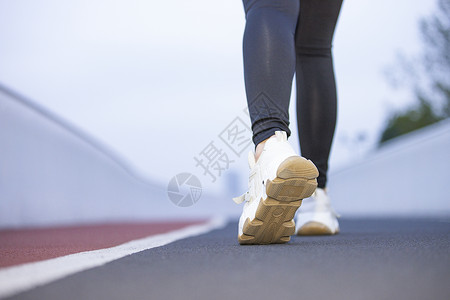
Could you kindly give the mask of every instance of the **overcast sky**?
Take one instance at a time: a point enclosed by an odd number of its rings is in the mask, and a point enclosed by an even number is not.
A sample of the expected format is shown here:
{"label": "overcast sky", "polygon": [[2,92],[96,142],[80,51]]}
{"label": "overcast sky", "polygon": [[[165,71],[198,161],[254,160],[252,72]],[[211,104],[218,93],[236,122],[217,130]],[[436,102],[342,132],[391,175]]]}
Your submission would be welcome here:
{"label": "overcast sky", "polygon": [[[242,110],[246,107],[242,65],[242,35],[245,23],[242,1],[236,0],[215,1],[211,0],[172,1],[102,0],[67,1],[50,0],[0,0],[0,82],[51,110],[108,145],[144,174],[163,183],[179,172],[196,173],[206,185],[208,180],[195,165],[193,158],[212,141],[221,146],[218,136],[227,125],[237,117],[249,122]],[[339,103],[338,124],[331,160],[331,168],[342,167],[373,148],[389,111],[406,105],[409,99],[407,94],[395,91],[387,83],[382,70],[395,63],[398,51],[413,55],[421,48],[418,27],[419,19],[430,14],[435,6],[434,1],[412,0],[346,0],[343,5],[334,40],[334,53]],[[246,155],[233,157],[234,161],[228,174],[240,174],[239,186],[246,187]],[[292,143],[297,147],[294,105],[292,100],[291,115]],[[367,139],[359,148],[353,141],[360,132],[366,133]]]}

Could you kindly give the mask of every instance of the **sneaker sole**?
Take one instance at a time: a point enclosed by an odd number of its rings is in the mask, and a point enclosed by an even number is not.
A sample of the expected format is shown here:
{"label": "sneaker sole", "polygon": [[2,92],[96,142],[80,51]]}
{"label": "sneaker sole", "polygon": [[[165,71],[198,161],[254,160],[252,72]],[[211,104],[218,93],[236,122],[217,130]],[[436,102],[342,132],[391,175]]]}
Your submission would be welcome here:
{"label": "sneaker sole", "polygon": [[339,229],[334,232],[327,226],[321,223],[314,221],[310,221],[305,224],[298,230],[297,235],[301,236],[305,236],[326,235],[333,235],[339,233]]}
{"label": "sneaker sole", "polygon": [[319,174],[317,169],[311,161],[298,156],[292,156],[283,161],[278,168],[277,173],[277,177],[272,181],[268,181],[266,187],[267,198],[261,200],[257,209],[254,220],[247,219],[243,226],[243,234],[237,238],[241,245],[254,245],[286,243],[290,241],[290,236],[295,234],[295,224],[293,219],[297,210],[300,206],[303,199],[311,196],[314,192],[317,186],[317,178]]}

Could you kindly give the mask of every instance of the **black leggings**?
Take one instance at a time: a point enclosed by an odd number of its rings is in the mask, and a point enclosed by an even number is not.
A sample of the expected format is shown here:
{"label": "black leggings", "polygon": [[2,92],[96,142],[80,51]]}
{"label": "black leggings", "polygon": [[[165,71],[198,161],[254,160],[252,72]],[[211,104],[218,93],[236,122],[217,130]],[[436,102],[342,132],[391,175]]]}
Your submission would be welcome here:
{"label": "black leggings", "polygon": [[319,171],[318,187],[325,188],[329,154],[335,130],[337,102],[335,82],[331,50],[331,43],[342,0],[243,0],[246,16],[246,24],[243,45],[245,86],[253,133],[253,141],[256,145],[273,135],[276,130],[286,131],[289,137],[289,106],[293,77],[296,72],[297,88],[297,111],[298,129],[302,155],[314,162]]}

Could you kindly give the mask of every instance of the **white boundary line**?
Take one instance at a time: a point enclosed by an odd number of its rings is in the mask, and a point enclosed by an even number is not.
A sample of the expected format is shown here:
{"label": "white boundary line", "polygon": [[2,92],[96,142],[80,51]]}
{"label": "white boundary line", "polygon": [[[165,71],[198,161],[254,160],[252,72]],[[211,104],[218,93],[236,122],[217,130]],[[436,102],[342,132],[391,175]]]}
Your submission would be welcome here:
{"label": "white boundary line", "polygon": [[51,259],[4,268],[0,270],[0,296],[1,298],[10,296],[70,275],[78,272],[93,268],[132,254],[149,249],[166,245],[178,240],[203,234],[225,226],[227,222],[224,218],[214,218],[203,224],[189,226],[163,234],[159,234],[136,240],[131,241],[114,247],[77,253]]}

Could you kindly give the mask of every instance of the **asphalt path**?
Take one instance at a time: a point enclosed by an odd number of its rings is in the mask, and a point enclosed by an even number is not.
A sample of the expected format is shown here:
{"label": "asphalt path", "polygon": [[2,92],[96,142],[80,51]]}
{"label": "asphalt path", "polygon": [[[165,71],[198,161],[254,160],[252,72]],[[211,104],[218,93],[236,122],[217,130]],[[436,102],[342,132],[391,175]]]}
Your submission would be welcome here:
{"label": "asphalt path", "polygon": [[341,220],[341,233],[335,236],[315,237],[294,237],[287,245],[239,246],[237,242],[237,224],[233,221],[224,228],[199,236],[182,240],[160,247],[140,252],[92,269],[78,273],[17,295],[10,299],[243,299],[446,299],[450,299],[450,219],[397,219]]}

